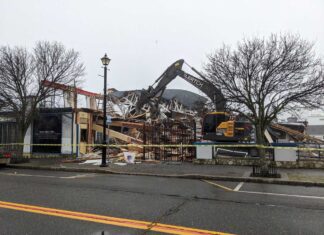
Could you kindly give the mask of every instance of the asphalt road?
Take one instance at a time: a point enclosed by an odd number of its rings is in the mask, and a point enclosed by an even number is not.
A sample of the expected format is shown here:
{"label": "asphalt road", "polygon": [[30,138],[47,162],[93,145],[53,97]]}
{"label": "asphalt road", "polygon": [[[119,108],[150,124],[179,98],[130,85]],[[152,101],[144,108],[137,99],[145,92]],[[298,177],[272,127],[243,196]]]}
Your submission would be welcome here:
{"label": "asphalt road", "polygon": [[[324,234],[324,188],[260,184],[245,183],[223,182],[165,178],[137,176],[71,173],[66,172],[20,170],[1,168],[0,173],[0,234],[138,234],[165,234],[157,231],[157,223],[163,223],[162,232],[168,225],[183,226],[185,230],[191,228],[238,234]],[[80,219],[81,214],[76,218],[67,218],[64,211],[82,212],[91,214],[91,219]],[[107,223],[102,223],[94,218],[99,215],[108,216]],[[142,223],[143,220],[149,224],[148,228],[136,228],[136,223]],[[114,225],[112,221],[117,218],[124,219],[122,225]],[[65,210],[50,213],[47,208]],[[37,206],[37,209],[28,209],[29,206]],[[11,206],[7,203],[17,203]]]}

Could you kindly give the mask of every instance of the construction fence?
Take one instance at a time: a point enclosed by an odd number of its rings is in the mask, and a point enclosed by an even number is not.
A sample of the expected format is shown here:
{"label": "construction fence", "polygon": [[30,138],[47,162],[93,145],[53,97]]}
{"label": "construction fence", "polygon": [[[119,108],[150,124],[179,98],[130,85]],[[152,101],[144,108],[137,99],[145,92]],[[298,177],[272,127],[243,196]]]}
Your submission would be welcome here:
{"label": "construction fence", "polygon": [[[136,157],[137,160],[144,161],[148,160],[167,161],[191,161],[202,156],[197,155],[198,149],[201,145],[194,142],[189,143],[190,139],[186,132],[181,135],[169,136],[170,143],[166,144],[159,144],[160,139],[156,138],[158,131],[165,131],[164,127],[157,128],[156,126],[155,131],[147,131],[151,135],[144,138],[145,142],[142,144],[112,144],[106,145],[109,149],[109,157],[113,159],[120,154],[120,151],[127,151],[131,152],[135,149],[141,149],[144,151]],[[212,149],[212,153],[211,158],[259,158],[259,151],[263,150],[266,157],[270,160],[278,160],[278,151],[288,151],[293,152],[296,156],[296,161],[301,160],[315,160],[324,161],[324,146],[311,144],[307,145],[303,144],[294,147],[278,146],[264,146],[252,144],[234,144],[224,143],[214,144],[204,143],[204,146]],[[0,154],[5,154],[9,153],[14,156],[23,149],[31,149],[36,146],[40,146],[44,148],[50,148],[55,146],[64,147],[73,145],[71,144],[33,144],[11,143],[4,144],[0,144]],[[104,146],[101,144],[88,144],[88,146],[100,150]],[[45,153],[41,156],[56,156],[60,154],[53,154]],[[173,127],[172,130],[176,133],[180,131],[177,127]],[[73,154],[61,154],[62,155],[75,157],[77,155]],[[25,155],[33,156],[33,153],[25,154]],[[80,159],[85,156],[79,155]],[[287,152],[283,152],[285,156]],[[97,157],[101,156],[99,153]]]}

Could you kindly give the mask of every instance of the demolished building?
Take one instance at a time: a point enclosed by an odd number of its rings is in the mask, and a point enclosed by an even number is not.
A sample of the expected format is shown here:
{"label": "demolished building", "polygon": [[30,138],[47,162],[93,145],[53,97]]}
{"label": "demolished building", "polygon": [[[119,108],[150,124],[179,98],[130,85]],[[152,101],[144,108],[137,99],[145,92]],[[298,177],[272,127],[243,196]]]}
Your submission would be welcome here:
{"label": "demolished building", "polygon": [[[140,91],[118,91],[114,89],[108,89],[107,112],[112,120],[106,134],[110,137],[110,144],[114,145],[110,150],[109,155],[115,157],[122,157],[122,152],[129,151],[134,151],[139,159],[146,160],[191,160],[195,155],[195,148],[181,146],[190,145],[200,138],[201,126],[199,115],[203,113],[201,109],[206,103],[207,99],[194,93],[181,90],[165,90],[161,99],[158,103],[159,115],[158,120],[153,120],[150,116],[150,106],[143,106],[139,113],[136,109],[136,105],[139,99]],[[103,95],[87,91],[82,89],[55,83],[44,82],[44,85],[54,87],[56,91],[54,95],[45,100],[38,108],[38,114],[32,124],[27,131],[24,142],[24,155],[47,153],[80,156],[87,156],[100,157],[100,149],[103,138]],[[313,143],[323,143],[317,139],[307,135],[304,124],[278,123],[270,126],[266,135],[269,143],[281,141],[287,142],[291,141],[300,142],[307,141]],[[8,112],[0,112],[0,143],[15,143],[15,121]]]}
{"label": "demolished building", "polygon": [[[100,147],[102,143],[103,109],[103,97],[101,94],[89,92],[82,89],[60,84],[44,82],[44,86],[53,86],[56,90],[55,95],[45,100],[38,108],[38,114],[32,124],[27,131],[24,142],[24,155],[48,153],[79,156],[97,151],[100,151]],[[109,136],[111,144],[124,145],[123,150],[131,150],[136,152],[143,158],[145,158],[145,154],[150,158],[152,150],[148,149],[144,150],[143,147],[128,147],[129,144],[162,144],[162,135],[166,138],[170,137],[169,143],[177,144],[179,143],[188,144],[192,142],[195,135],[193,128],[190,132],[190,137],[184,139],[184,134],[185,130],[179,132],[180,129],[186,129],[186,126],[172,125],[171,129],[177,128],[172,134],[167,131],[169,124],[161,124],[160,136],[155,135],[158,133],[147,120],[149,120],[149,110],[145,110],[140,114],[134,112],[134,108],[139,95],[138,91],[124,91],[122,92],[110,89],[108,95],[107,106],[108,114],[112,117],[112,122],[106,134]],[[161,104],[161,120],[172,116],[179,120],[193,120],[195,111],[188,107],[188,97],[193,99],[192,106],[195,101],[202,102],[205,98],[190,92],[175,90],[166,93],[166,97]],[[0,115],[0,143],[15,143],[15,128],[14,119],[10,117],[10,113],[2,112]],[[158,152],[162,159],[168,154],[161,154],[170,150],[165,149]],[[187,101],[185,105],[179,102],[178,99]],[[179,93],[185,93],[187,97],[183,98]],[[115,151],[111,150],[116,153],[122,150]]]}

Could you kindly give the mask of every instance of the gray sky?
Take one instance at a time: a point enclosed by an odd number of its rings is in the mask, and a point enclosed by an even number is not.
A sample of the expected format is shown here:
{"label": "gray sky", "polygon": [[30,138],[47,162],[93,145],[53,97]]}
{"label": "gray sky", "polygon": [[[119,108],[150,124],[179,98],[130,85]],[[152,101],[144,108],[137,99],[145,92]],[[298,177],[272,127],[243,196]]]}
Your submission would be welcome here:
{"label": "gray sky", "polygon": [[[272,33],[298,33],[304,38],[316,42],[316,51],[319,55],[324,56],[324,0],[151,0],[51,0],[0,0],[0,45],[21,46],[32,48],[35,42],[39,40],[60,41],[67,47],[73,48],[80,52],[86,67],[87,73],[83,87],[89,91],[102,92],[103,80],[97,74],[103,74],[100,59],[106,52],[112,60],[109,66],[110,70],[108,74],[108,86],[119,90],[147,88],[172,63],[176,60],[182,58],[199,70],[206,61],[206,55],[219,47],[224,43],[233,45],[244,37],[261,36],[267,36]],[[196,91],[193,87],[179,78],[168,87]]]}

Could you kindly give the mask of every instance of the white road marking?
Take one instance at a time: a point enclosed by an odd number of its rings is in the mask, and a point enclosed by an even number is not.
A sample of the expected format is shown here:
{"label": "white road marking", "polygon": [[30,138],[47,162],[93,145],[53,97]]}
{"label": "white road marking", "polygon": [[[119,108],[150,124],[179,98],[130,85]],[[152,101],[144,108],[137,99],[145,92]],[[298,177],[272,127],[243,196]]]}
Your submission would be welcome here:
{"label": "white road marking", "polygon": [[234,191],[239,191],[242,186],[243,186],[244,182],[240,182],[233,190]]}
{"label": "white road marking", "polygon": [[0,173],[0,175],[16,176],[29,177],[35,177],[50,178],[59,178],[55,176],[39,175],[34,175],[24,174],[18,173],[14,172],[16,173]]}
{"label": "white road marking", "polygon": [[238,193],[258,194],[263,195],[280,196],[291,197],[302,198],[317,199],[324,200],[324,197],[307,195],[303,195],[287,194],[276,193],[266,192],[248,191],[239,191],[239,189],[243,186],[244,182],[240,182],[233,190],[225,186],[212,182],[205,180],[201,180],[212,185],[218,187],[222,188],[226,190]]}
{"label": "white road marking", "polygon": [[285,194],[276,193],[264,192],[248,191],[238,191],[236,192],[243,193],[255,194],[268,195],[278,196],[293,197],[302,198],[319,199],[324,200],[324,197],[316,196],[301,195]]}
{"label": "white road marking", "polygon": [[202,180],[202,181],[217,187],[224,189],[228,191],[234,191],[232,189],[227,187],[223,185],[218,184],[207,180]]}
{"label": "white road marking", "polygon": [[84,178],[87,177],[93,177],[97,174],[81,174],[70,176],[58,176],[42,175],[37,175],[25,174],[19,173],[13,172],[15,173],[0,173],[0,175],[16,176],[27,177],[33,177],[48,178],[52,178],[69,179]]}
{"label": "white road marking", "polygon": [[93,177],[97,174],[80,174],[78,175],[65,177],[61,177],[59,178],[69,179],[84,178],[89,177]]}

